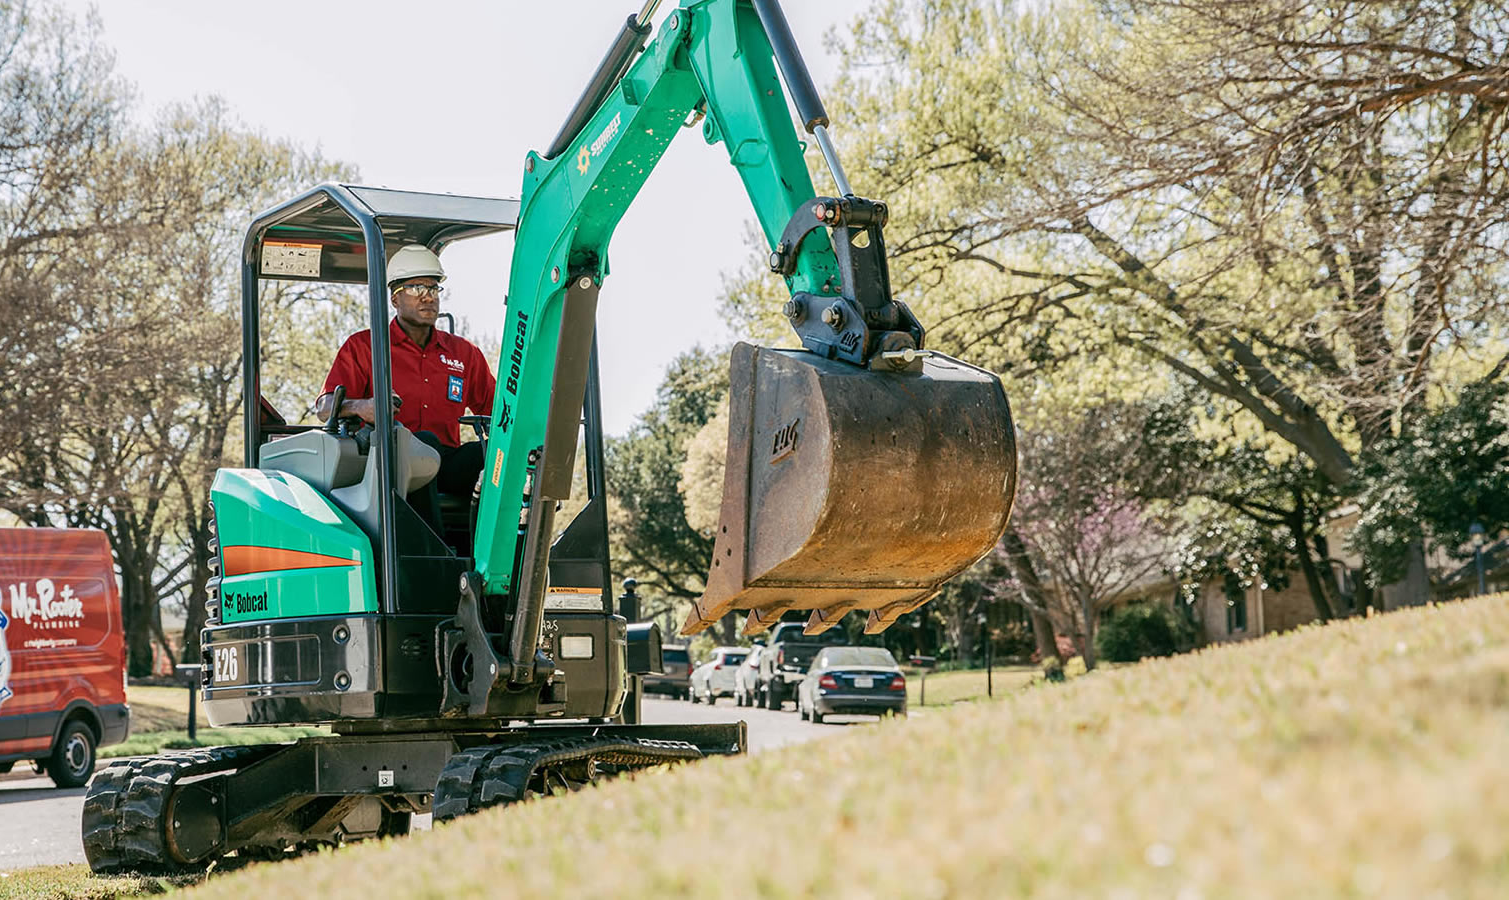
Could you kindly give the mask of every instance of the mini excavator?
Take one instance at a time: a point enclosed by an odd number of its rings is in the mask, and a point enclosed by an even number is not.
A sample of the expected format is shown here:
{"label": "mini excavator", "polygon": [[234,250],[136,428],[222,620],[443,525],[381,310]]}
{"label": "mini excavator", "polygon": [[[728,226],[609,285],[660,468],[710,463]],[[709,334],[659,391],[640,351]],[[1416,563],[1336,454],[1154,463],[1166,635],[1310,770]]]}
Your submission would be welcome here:
{"label": "mini excavator", "polygon": [[[689,635],[734,612],[747,613],[745,633],[758,633],[792,611],[810,610],[806,631],[816,634],[857,609],[873,634],[928,601],[945,581],[990,551],[1006,526],[1016,483],[1014,433],[1005,391],[993,374],[925,348],[923,326],[891,292],[883,237],[887,205],[852,193],[827,130],[829,122],[777,0],[682,0],[652,37],[653,0],[624,24],[549,149],[528,154],[518,202],[324,183],[260,215],[249,226],[242,253],[245,467],[220,469],[212,487],[216,541],[200,690],[213,725],[327,724],[333,733],[291,743],[187,750],[118,761],[96,775],[85,798],[82,825],[86,856],[94,871],[195,869],[227,855],[269,859],[319,846],[406,832],[415,813],[442,819],[587,784],[606,775],[745,750],[745,724],[651,725],[639,722],[635,676],[660,670],[660,629],[616,615],[611,598],[595,320],[613,230],[672,139],[692,127],[725,151],[741,178],[771,251],[768,264],[791,288],[784,312],[800,342],[799,350],[736,345],[731,358],[730,428],[723,503],[706,590],[681,630]],[[512,229],[514,244],[493,414],[468,421],[486,445],[478,499],[441,509],[440,521],[417,514],[405,498],[436,475],[438,455],[397,422],[390,394],[387,259],[413,243],[439,253],[454,242]],[[332,417],[324,426],[289,424],[262,395],[258,289],[266,279],[368,286],[375,426]],[[787,98],[833,174],[837,196],[816,194]],[[555,512],[571,493],[579,441],[585,458],[587,505],[560,530]],[[687,225],[702,228],[718,211],[694,208]]]}

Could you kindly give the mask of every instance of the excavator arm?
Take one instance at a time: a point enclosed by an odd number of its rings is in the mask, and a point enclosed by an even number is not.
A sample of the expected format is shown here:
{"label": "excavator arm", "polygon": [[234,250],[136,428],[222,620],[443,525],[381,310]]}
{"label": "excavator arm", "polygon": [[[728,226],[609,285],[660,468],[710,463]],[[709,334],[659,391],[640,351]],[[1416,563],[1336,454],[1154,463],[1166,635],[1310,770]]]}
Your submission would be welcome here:
{"label": "excavator arm", "polygon": [[[771,265],[793,292],[785,311],[806,350],[770,351],[741,345],[735,349],[728,486],[708,591],[683,630],[696,631],[735,608],[751,610],[748,630],[760,630],[789,608],[814,608],[813,629],[822,630],[852,608],[870,609],[873,631],[929,599],[940,583],[988,551],[1005,527],[1014,485],[1015,459],[1008,408],[997,378],[922,349],[924,331],[905,305],[891,298],[882,235],[886,206],[851,194],[826,135],[827,120],[776,0],[684,0],[649,41],[651,3],[628,21],[550,149],[527,157],[475,540],[476,567],[463,587],[463,601],[512,609],[508,680],[519,685],[542,679],[536,654],[556,504],[569,496],[600,287],[608,273],[608,248],[616,226],[674,137],[693,126],[725,150],[743,183],[771,250]],[[791,88],[803,124],[828,154],[842,197],[816,195],[777,69]],[[685,228],[727,222],[728,212],[688,203]]]}

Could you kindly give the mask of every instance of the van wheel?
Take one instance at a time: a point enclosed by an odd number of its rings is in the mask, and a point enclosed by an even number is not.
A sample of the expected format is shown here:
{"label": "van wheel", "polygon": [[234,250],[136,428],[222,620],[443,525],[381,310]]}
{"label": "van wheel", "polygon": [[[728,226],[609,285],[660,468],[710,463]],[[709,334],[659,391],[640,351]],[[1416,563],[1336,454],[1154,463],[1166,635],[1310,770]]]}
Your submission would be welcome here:
{"label": "van wheel", "polygon": [[85,785],[93,774],[95,759],[95,739],[92,731],[83,722],[75,720],[66,724],[55,746],[47,765],[48,774],[59,788],[73,788]]}
{"label": "van wheel", "polygon": [[766,688],[766,706],[768,710],[778,711],[782,709],[782,692],[776,682],[772,681]]}

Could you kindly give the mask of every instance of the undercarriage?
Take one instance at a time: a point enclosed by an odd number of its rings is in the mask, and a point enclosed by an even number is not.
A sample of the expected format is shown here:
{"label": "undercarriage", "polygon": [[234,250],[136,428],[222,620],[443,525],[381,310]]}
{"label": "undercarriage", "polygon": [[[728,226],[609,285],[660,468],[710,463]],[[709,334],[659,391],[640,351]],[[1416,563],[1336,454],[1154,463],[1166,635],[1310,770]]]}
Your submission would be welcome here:
{"label": "undercarriage", "polygon": [[181,872],[203,870],[224,857],[269,859],[371,838],[406,834],[413,815],[432,813],[437,821],[536,797],[580,789],[608,777],[708,756],[743,753],[747,742],[743,723],[708,725],[550,725],[512,731],[343,735],[309,738],[293,743],[185,750],[115,762],[95,776],[85,800],[82,826],[86,856],[93,871]]}

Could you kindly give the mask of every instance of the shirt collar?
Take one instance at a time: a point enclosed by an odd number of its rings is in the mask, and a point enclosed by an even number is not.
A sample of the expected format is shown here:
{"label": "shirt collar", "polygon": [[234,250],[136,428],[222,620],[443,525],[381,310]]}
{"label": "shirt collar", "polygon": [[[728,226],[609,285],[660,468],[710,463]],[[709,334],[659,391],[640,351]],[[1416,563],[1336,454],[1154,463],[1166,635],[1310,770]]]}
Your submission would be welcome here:
{"label": "shirt collar", "polygon": [[432,335],[427,347],[421,348],[412,339],[399,323],[395,314],[390,320],[390,347],[400,343],[405,343],[417,350],[426,351],[431,348],[442,349],[445,345],[442,331],[436,327],[432,327]]}

